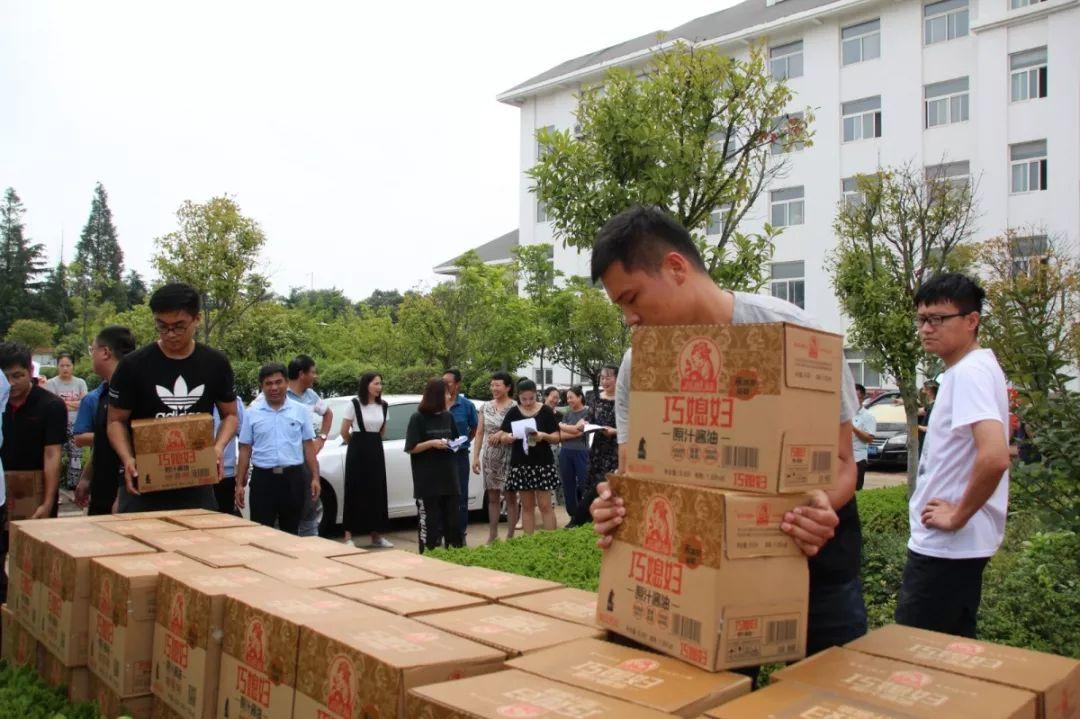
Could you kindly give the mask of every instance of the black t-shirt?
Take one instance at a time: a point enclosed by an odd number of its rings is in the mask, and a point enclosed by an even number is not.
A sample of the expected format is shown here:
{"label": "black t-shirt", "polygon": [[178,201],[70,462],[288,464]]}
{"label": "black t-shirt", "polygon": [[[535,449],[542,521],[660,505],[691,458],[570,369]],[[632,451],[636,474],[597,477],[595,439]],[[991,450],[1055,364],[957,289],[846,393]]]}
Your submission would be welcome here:
{"label": "black t-shirt", "polygon": [[[538,442],[535,446],[531,446],[526,456],[521,440],[515,440],[512,445],[511,456],[511,466],[541,466],[553,464],[555,460],[551,444],[547,442]],[[537,431],[545,433],[553,433],[558,431],[559,420],[554,411],[548,405],[542,405],[538,413],[534,415]],[[512,422],[529,418],[521,410],[519,406],[515,405],[506,413],[501,430],[510,434]]]}
{"label": "black t-shirt", "polygon": [[67,439],[67,409],[65,403],[57,396],[35,384],[31,388],[25,402],[17,408],[9,401],[2,420],[3,444],[0,450],[0,461],[5,470],[18,471],[42,470],[44,466],[44,448],[48,445],[62,445]]}
{"label": "black t-shirt", "polygon": [[[428,450],[410,455],[414,489],[414,498],[442,496],[455,496],[460,494],[455,457],[456,453],[447,449],[428,449]],[[447,410],[437,414],[431,415],[415,412],[410,419],[405,436],[405,451],[409,451],[421,443],[433,439],[443,439],[452,440],[459,436],[459,431],[451,414]],[[466,452],[463,447],[458,452]]]}
{"label": "black t-shirt", "polygon": [[859,576],[861,565],[862,535],[856,500],[855,496],[837,511],[839,522],[833,538],[828,541],[817,555],[809,559],[810,587],[821,584],[830,585],[847,583]]}
{"label": "black t-shirt", "polygon": [[[153,343],[128,354],[119,363],[111,379],[109,391],[109,403],[118,408],[131,411],[131,419],[160,418],[192,413],[211,413],[215,405],[235,403],[234,375],[230,363],[223,353],[198,343],[190,356],[180,360],[167,358],[157,344]],[[212,485],[129,495],[124,488],[120,488],[120,512],[131,512],[189,508],[217,509],[217,504]]]}

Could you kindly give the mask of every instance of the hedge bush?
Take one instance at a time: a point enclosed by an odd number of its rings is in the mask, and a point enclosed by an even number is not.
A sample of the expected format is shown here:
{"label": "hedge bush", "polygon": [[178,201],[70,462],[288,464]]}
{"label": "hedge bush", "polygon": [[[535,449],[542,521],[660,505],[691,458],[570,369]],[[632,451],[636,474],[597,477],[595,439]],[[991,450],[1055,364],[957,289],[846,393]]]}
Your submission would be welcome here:
{"label": "hedge bush", "polygon": [[74,705],[68,703],[65,693],[60,690],[47,686],[37,673],[25,667],[16,668],[10,666],[5,662],[0,662],[0,717],[27,719],[100,719],[97,704],[90,702],[84,702]]}

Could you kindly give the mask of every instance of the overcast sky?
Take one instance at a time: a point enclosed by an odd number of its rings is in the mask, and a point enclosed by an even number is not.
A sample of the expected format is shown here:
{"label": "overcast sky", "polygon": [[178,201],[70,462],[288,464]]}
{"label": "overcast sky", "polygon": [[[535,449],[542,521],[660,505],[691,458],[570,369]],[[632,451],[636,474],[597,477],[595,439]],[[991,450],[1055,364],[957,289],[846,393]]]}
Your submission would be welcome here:
{"label": "overcast sky", "polygon": [[669,28],[732,4],[732,0],[657,2],[653,0],[548,0],[542,3],[480,2],[154,2],[0,0],[0,189],[13,186],[24,201],[29,235],[46,246],[54,264],[63,238],[68,261],[88,214],[94,182],[101,181],[107,190],[127,266],[149,277],[154,238],[175,229],[175,211],[186,198],[200,202],[224,192],[233,195],[245,214],[259,221],[268,238],[264,258],[276,292],[286,293],[291,286],[339,287],[356,300],[376,289],[404,289],[436,281],[430,267],[516,227],[519,197],[519,110],[495,101],[495,95],[563,61],[654,30]]}

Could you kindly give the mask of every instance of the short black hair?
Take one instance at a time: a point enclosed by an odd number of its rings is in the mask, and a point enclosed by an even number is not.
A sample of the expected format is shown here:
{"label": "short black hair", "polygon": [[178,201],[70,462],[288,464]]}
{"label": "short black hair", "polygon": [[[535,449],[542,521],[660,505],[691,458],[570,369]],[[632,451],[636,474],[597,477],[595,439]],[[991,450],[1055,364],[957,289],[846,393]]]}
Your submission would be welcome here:
{"label": "short black hair", "polygon": [[855,386],[856,391],[861,393],[864,395],[866,394],[866,390],[865,386],[859,383],[856,383]]}
{"label": "short black hair", "polygon": [[96,344],[108,348],[115,358],[119,359],[136,349],[136,341],[130,329],[119,325],[109,325],[100,330],[95,339]]}
{"label": "short black hair", "polygon": [[508,389],[511,396],[513,395],[514,389],[514,381],[510,373],[503,371],[497,371],[492,374],[490,380],[497,380],[503,382]]}
{"label": "short black hair", "polygon": [[570,387],[566,392],[573,392],[575,395],[584,399],[585,395],[582,386],[579,384]]}
{"label": "short black hair", "polygon": [[950,302],[956,306],[958,311],[965,314],[975,312],[982,313],[985,291],[974,279],[966,275],[958,273],[945,273],[934,276],[922,285],[917,292],[914,299],[914,306],[929,305],[941,302]]}
{"label": "short black hair", "polygon": [[591,262],[591,279],[596,284],[612,264],[620,261],[627,271],[642,270],[654,275],[658,270],[667,251],[675,251],[682,255],[697,269],[706,272],[706,267],[699,250],[688,231],[666,211],[656,206],[635,205],[608,220],[599,231],[592,251]]}
{"label": "short black hair", "polygon": [[20,366],[29,371],[32,371],[32,351],[27,345],[16,342],[5,341],[0,343],[0,371],[6,371],[13,367]]}
{"label": "short black hair", "polygon": [[152,313],[161,313],[181,311],[185,311],[193,317],[199,315],[201,303],[198,291],[190,285],[176,282],[166,284],[154,291],[149,300],[149,305]]}
{"label": "short black hair", "polygon": [[289,362],[287,370],[287,379],[292,380],[297,379],[301,373],[307,372],[314,368],[316,364],[313,358],[307,355],[301,354],[295,357]]}
{"label": "short black hair", "polygon": [[546,386],[543,391],[542,394],[545,398],[549,396],[552,392],[556,392],[561,394],[560,390],[554,386]]}
{"label": "short black hair", "polygon": [[61,359],[66,359],[70,360],[74,365],[74,360],[72,354],[66,351],[63,351],[57,354],[56,359],[57,365]]}
{"label": "short black hair", "polygon": [[521,378],[517,384],[517,391],[520,395],[521,392],[536,392],[537,387],[535,382],[527,378]]}
{"label": "short black hair", "polygon": [[443,371],[443,376],[448,374],[453,376],[455,382],[460,383],[462,379],[462,375],[459,369],[455,368],[449,368]]}
{"label": "short black hair", "polygon": [[278,362],[273,362],[262,365],[259,370],[258,377],[259,384],[261,385],[265,379],[280,373],[283,377],[287,377],[287,370],[285,364]]}
{"label": "short black hair", "polygon": [[605,363],[601,368],[599,374],[602,374],[604,370],[610,370],[613,376],[617,378],[619,370],[619,366],[615,364],[611,363]]}

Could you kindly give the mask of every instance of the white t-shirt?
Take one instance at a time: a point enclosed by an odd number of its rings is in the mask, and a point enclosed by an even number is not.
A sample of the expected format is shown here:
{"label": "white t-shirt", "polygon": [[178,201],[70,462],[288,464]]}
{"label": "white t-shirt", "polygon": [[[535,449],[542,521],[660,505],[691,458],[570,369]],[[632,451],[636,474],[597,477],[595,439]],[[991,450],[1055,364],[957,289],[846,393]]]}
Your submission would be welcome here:
{"label": "white t-shirt", "polygon": [[[73,376],[70,380],[64,381],[58,376],[46,380],[45,388],[65,401],[78,400],[87,395],[87,386],[85,381],[81,378]],[[68,409],[69,424],[73,423],[77,414],[77,410],[69,410]]]}
{"label": "white t-shirt", "polygon": [[1009,415],[1006,379],[992,351],[987,348],[971,352],[941,375],[939,389],[923,442],[923,449],[915,491],[909,502],[909,520],[911,535],[908,546],[913,552],[937,558],[960,559],[988,557],[994,554],[1003,540],[1008,499],[1009,475],[1007,470],[992,496],[959,531],[947,531],[925,527],[921,520],[922,510],[931,499],[939,498],[954,504],[960,501],[969,483],[977,454],[972,428],[975,423],[986,420],[999,421],[1003,437],[1008,440]]}
{"label": "white t-shirt", "polygon": [[[860,407],[853,419],[853,427],[861,431],[873,435],[876,431],[876,420],[872,413],[864,407]],[[868,443],[863,441],[858,437],[853,434],[852,440],[853,446],[853,456],[856,462],[863,461],[868,459]]]}
{"label": "white t-shirt", "polygon": [[[364,425],[364,429],[369,432],[379,432],[384,422],[383,406],[377,402],[373,402],[366,405],[361,405],[361,414]],[[344,411],[344,419],[348,420],[352,422],[351,431],[359,431],[360,427],[355,415],[354,402],[348,402]]]}

